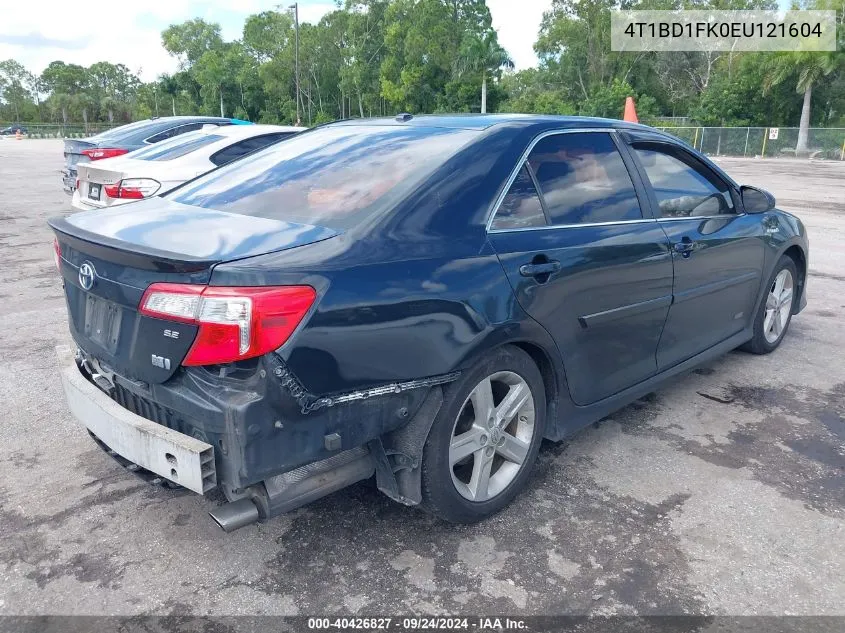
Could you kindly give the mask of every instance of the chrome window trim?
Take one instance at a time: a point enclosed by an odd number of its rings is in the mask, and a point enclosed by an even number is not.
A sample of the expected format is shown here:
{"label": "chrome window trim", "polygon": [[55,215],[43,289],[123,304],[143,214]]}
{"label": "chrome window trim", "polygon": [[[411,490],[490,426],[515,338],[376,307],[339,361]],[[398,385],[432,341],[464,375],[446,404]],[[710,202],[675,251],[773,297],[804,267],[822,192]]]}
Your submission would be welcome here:
{"label": "chrome window trim", "polygon": [[488,234],[508,233],[526,231],[549,230],[583,228],[633,224],[654,223],[657,221],[652,218],[641,218],[643,219],[608,221],[604,222],[548,225],[541,226],[503,229],[492,229],[488,230]]}
{"label": "chrome window trim", "polygon": [[540,227],[529,227],[514,229],[493,229],[492,226],[494,218],[523,165],[534,148],[542,140],[551,136],[576,133],[604,133],[616,137],[620,131],[615,128],[574,128],[563,130],[548,130],[535,137],[521,156],[502,190],[492,206],[492,210],[488,215],[485,227],[487,233],[500,233],[518,231],[568,228],[596,226],[605,226],[617,224],[626,224],[646,222],[656,222],[654,218],[645,218],[633,220],[623,220],[607,222],[570,224],[562,224],[556,225],[550,224]]}
{"label": "chrome window trim", "polygon": [[690,216],[668,217],[663,217],[655,219],[658,222],[666,222],[686,220],[706,220],[713,219],[736,218],[743,217],[748,214],[744,212],[742,213],[734,213],[714,215],[704,216]]}

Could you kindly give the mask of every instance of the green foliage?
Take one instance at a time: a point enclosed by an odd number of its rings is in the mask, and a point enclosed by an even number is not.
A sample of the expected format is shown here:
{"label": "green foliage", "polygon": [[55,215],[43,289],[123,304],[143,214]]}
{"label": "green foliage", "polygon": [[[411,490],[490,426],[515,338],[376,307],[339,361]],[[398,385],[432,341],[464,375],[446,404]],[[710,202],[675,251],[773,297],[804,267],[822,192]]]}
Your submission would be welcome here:
{"label": "green foliage", "polygon": [[840,0],[799,0],[802,8],[835,9],[839,23],[840,51],[833,53],[619,53],[610,48],[610,10],[619,9],[715,8],[720,9],[776,8],[777,0],[551,0],[535,39],[539,67],[513,72],[508,52],[500,46],[486,0],[335,0],[336,8],[315,24],[301,23],[298,34],[299,92],[296,71],[296,32],[293,14],[282,6],[247,17],[239,40],[224,42],[219,25],[198,18],[169,26],[162,33],[162,45],[178,62],[180,70],[144,84],[125,65],[99,61],[88,68],[55,60],[37,76],[13,60],[0,61],[0,120],[120,123],[149,116],[176,114],[221,114],[268,123],[294,123],[298,104],[303,124],[314,125],[345,117],[391,115],[400,112],[513,112],[621,117],[626,96],[634,96],[641,120],[659,116],[689,116],[702,125],[796,126],[800,120],[807,125],[845,125],[845,7]]}
{"label": "green foliage", "polygon": [[162,34],[162,44],[166,51],[178,58],[182,67],[189,67],[195,64],[208,52],[219,48],[223,45],[220,26],[216,24],[210,24],[201,19],[193,19],[167,28]]}
{"label": "green foliage", "polygon": [[637,95],[633,87],[626,82],[619,79],[613,79],[609,86],[598,86],[591,93],[588,98],[583,101],[578,113],[585,116],[593,116],[611,118],[622,118],[626,97],[634,97],[638,116],[644,118],[658,114],[655,99],[645,94]]}

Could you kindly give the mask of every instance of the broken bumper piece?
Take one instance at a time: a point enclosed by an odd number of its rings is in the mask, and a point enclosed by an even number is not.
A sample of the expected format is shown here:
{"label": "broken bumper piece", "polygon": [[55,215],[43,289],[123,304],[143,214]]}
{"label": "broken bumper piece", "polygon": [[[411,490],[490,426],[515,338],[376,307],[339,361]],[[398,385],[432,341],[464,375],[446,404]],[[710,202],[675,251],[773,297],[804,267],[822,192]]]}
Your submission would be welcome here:
{"label": "broken bumper piece", "polygon": [[128,461],[201,495],[217,486],[213,447],[209,444],[146,419],[125,409],[82,375],[69,347],[56,347],[62,382],[69,408],[75,418],[109,448]]}

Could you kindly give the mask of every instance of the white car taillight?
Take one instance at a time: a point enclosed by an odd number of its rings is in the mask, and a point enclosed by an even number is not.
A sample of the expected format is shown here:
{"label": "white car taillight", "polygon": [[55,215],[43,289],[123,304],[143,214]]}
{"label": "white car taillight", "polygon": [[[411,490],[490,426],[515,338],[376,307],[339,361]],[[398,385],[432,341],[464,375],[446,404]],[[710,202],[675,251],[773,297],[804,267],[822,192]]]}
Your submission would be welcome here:
{"label": "white car taillight", "polygon": [[104,187],[104,191],[110,198],[117,199],[141,199],[153,196],[161,187],[161,184],[156,180],[148,178],[129,178],[122,180],[115,185],[109,185]]}

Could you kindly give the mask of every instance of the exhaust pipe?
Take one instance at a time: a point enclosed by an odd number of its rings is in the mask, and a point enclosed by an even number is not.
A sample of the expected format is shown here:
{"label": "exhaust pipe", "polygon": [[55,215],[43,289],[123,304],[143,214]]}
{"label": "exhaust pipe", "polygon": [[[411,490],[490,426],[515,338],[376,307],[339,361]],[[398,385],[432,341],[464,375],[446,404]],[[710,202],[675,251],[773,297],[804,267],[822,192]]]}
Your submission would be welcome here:
{"label": "exhaust pipe", "polygon": [[213,520],[227,533],[262,519],[266,519],[295,509],[354,483],[372,476],[375,468],[369,450],[363,446],[336,454],[329,458],[303,466],[265,480],[248,488],[252,497],[237,500],[220,506],[209,513]]}
{"label": "exhaust pipe", "polygon": [[224,531],[228,533],[240,528],[258,521],[259,519],[259,510],[250,498],[245,498],[222,505],[209,513],[211,517]]}

